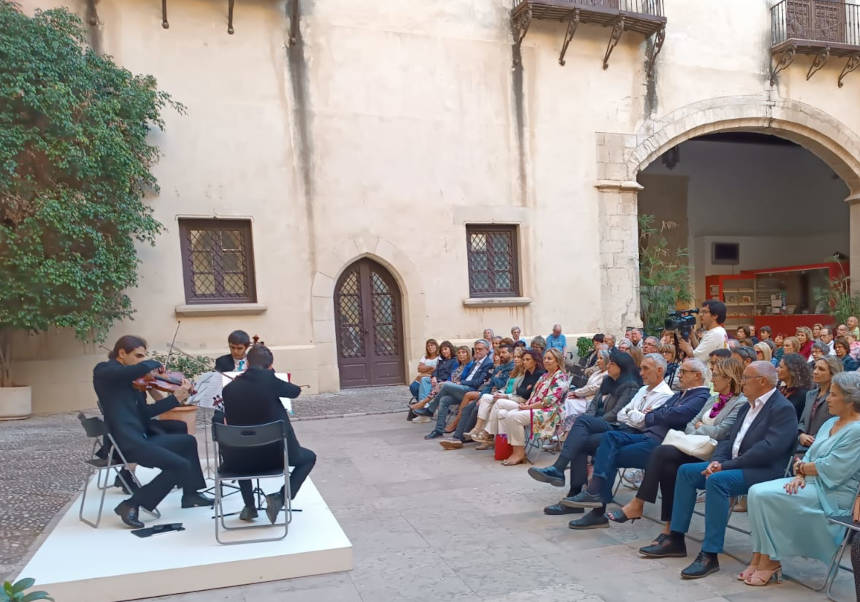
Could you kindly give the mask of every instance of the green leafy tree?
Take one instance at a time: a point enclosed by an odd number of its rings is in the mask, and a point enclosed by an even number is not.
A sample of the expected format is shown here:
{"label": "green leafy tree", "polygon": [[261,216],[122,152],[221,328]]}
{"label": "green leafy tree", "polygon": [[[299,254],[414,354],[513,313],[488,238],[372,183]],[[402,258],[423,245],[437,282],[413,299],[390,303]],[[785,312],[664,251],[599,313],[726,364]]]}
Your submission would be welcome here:
{"label": "green leafy tree", "polygon": [[146,140],[151,127],[163,128],[161,113],[166,106],[184,109],[157,87],[154,77],[135,75],[85,45],[85,28],[78,17],[64,9],[39,11],[29,18],[10,0],[0,0],[0,283],[0,386],[10,386],[10,336],[13,331],[41,332],[53,328],[71,328],[80,340],[102,341],[114,322],[134,313],[125,290],[137,284],[136,241],[153,244],[162,227],[144,201],[145,195],[158,190],[150,169],[158,156],[158,148]]}
{"label": "green leafy tree", "polygon": [[686,258],[688,254],[686,249],[678,249],[673,253],[669,247],[665,232],[678,227],[674,222],[662,222],[658,228],[655,224],[656,219],[653,215],[641,214],[639,218],[639,266],[640,288],[640,311],[645,329],[650,333],[655,333],[661,330],[667,313],[674,310],[678,302],[688,303],[692,301],[692,295],[690,289],[690,269]]}
{"label": "green leafy tree", "polygon": [[[830,280],[827,287],[816,287],[812,292],[817,305],[832,314],[838,324],[844,324],[849,316],[860,316],[860,295],[853,294],[850,284],[850,278],[845,272],[843,264],[839,262],[841,276],[833,280]],[[839,258],[835,256],[831,259],[838,262]]]}

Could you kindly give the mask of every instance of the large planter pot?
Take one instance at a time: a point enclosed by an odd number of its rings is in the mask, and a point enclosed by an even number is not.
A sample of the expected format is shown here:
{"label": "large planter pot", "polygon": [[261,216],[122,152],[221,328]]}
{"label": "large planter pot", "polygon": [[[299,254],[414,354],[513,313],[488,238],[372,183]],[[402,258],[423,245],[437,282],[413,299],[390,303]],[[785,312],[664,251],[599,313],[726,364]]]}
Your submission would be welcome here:
{"label": "large planter pot", "polygon": [[0,420],[7,420],[24,419],[30,417],[32,413],[32,399],[30,386],[24,386],[22,387],[0,387]]}
{"label": "large planter pot", "polygon": [[196,430],[196,420],[197,406],[191,405],[180,405],[159,415],[157,418],[161,420],[177,420],[185,422],[187,425],[187,430],[188,434],[194,435]]}

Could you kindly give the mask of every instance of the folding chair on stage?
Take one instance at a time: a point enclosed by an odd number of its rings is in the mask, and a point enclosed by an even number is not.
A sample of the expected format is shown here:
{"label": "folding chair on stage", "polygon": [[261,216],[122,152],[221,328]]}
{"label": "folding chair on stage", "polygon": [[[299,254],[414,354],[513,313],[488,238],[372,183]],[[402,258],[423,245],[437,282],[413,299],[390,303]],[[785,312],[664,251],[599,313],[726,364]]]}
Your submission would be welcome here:
{"label": "folding chair on stage", "polygon": [[[213,440],[217,447],[218,467],[214,477],[215,483],[215,535],[218,542],[225,545],[244,543],[251,543],[282,540],[287,536],[288,526],[292,519],[291,496],[289,480],[289,461],[287,449],[287,428],[285,423],[281,420],[261,425],[243,426],[226,425],[217,422],[212,424]],[[283,522],[242,526],[228,526],[224,519],[222,487],[225,481],[249,480],[283,476],[284,489],[285,518]],[[270,445],[279,441],[283,443],[283,468],[269,471],[236,472],[225,470],[223,466],[223,448],[240,449],[249,449]],[[283,526],[283,533],[277,536],[261,538],[252,538],[233,541],[225,541],[221,539],[221,530],[242,530],[267,528]]]}
{"label": "folding chair on stage", "polygon": [[[98,417],[87,418],[82,412],[77,415],[88,438],[93,439],[93,445],[90,458],[85,461],[91,467],[84,483],[84,488],[79,511],[79,520],[97,529],[101,518],[107,489],[112,486],[109,479],[113,470],[128,491],[133,489],[122,474],[120,470],[125,469],[131,476],[134,485],[139,488],[141,486],[124,455],[102,419]],[[83,516],[89,481],[95,471],[97,477],[96,484],[101,493],[101,498],[95,523]],[[102,458],[97,454],[98,449],[103,444],[107,451],[106,457]],[[156,518],[161,516],[158,510],[149,511],[144,508],[142,509]]]}

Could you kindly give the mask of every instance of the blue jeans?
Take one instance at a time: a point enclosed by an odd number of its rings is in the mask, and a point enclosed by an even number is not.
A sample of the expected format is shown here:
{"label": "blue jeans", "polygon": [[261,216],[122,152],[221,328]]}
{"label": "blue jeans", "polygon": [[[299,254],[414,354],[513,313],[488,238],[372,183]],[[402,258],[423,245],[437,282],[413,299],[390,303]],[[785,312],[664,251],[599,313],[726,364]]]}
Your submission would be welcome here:
{"label": "blue jeans", "polygon": [[426,398],[430,393],[432,389],[431,377],[423,377],[419,383],[417,399],[422,400]]}
{"label": "blue jeans", "polygon": [[723,551],[725,532],[729,517],[729,498],[747,494],[748,487],[743,476],[743,471],[739,469],[721,471],[711,475],[706,479],[702,473],[708,466],[708,461],[681,465],[678,471],[675,487],[671,526],[673,532],[684,533],[688,531],[696,500],[698,488],[706,490],[705,515],[705,535],[701,551],[716,554]]}
{"label": "blue jeans", "polygon": [[660,441],[645,434],[620,431],[610,431],[605,433],[594,457],[594,463],[593,477],[599,477],[603,480],[600,495],[604,504],[609,503],[612,499],[612,489],[618,468],[646,468],[653,449],[660,445]]}
{"label": "blue jeans", "polygon": [[410,391],[413,397],[418,400],[422,399],[422,397],[419,397],[420,389],[419,391],[420,385],[418,382],[412,381],[409,386]]}
{"label": "blue jeans", "polygon": [[467,392],[473,390],[469,387],[448,382],[443,385],[439,393],[428,406],[432,412],[434,401],[438,406],[437,416],[436,431],[443,432],[445,427],[449,410],[451,406],[458,406]]}

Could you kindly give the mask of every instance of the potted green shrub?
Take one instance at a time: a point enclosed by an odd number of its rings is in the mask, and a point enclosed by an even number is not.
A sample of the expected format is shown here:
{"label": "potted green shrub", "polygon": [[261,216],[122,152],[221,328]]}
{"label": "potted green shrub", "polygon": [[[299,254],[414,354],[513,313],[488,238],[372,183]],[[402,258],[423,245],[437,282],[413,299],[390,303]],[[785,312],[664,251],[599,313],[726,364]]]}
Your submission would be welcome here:
{"label": "potted green shrub", "polygon": [[0,590],[0,602],[34,602],[38,600],[47,600],[52,601],[54,600],[46,591],[39,591],[25,592],[35,584],[35,580],[31,578],[26,578],[13,583],[5,581],[1,592]]}

